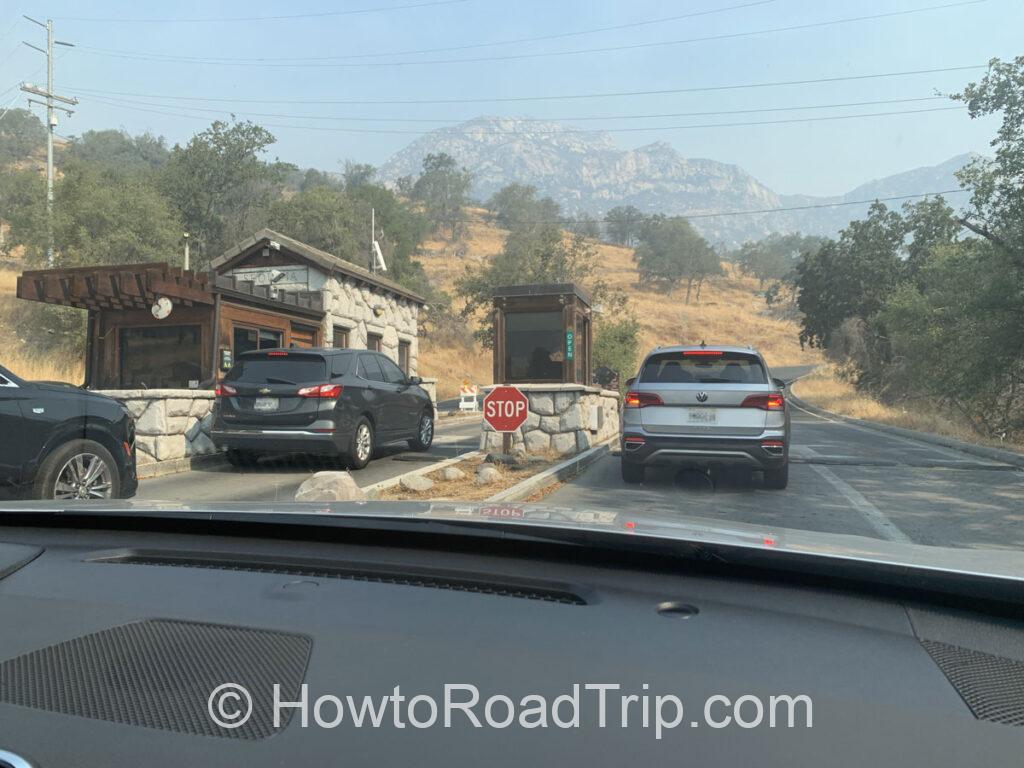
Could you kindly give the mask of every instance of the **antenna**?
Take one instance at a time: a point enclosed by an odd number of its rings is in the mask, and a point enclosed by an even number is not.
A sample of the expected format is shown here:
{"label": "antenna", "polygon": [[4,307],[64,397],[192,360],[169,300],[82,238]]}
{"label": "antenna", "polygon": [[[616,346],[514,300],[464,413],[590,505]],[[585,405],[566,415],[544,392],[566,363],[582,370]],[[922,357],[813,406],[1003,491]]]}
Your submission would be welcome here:
{"label": "antenna", "polygon": [[378,271],[383,272],[387,272],[387,267],[383,257],[382,251],[376,238],[375,215],[375,209],[371,207],[371,232],[370,265],[370,272],[375,273]]}

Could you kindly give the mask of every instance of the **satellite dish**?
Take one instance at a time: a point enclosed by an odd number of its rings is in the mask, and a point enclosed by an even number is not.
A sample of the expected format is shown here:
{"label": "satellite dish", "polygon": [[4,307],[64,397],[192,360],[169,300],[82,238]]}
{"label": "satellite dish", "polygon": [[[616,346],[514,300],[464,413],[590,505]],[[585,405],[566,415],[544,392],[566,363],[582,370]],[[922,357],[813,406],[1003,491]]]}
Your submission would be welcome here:
{"label": "satellite dish", "polygon": [[375,239],[372,244],[374,264],[375,268],[383,272],[387,271],[387,269],[380,246]]}
{"label": "satellite dish", "polygon": [[151,308],[152,315],[157,319],[166,319],[171,313],[173,305],[170,299],[166,297],[158,297]]}

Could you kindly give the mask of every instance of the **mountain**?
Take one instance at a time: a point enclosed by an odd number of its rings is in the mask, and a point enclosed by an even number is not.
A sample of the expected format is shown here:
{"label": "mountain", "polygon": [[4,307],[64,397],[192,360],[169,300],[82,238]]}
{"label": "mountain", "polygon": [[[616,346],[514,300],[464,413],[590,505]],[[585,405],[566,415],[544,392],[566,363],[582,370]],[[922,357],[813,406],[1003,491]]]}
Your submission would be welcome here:
{"label": "mountain", "polygon": [[585,212],[599,216],[617,205],[632,205],[647,213],[686,214],[695,216],[693,223],[709,241],[731,245],[776,231],[832,235],[867,209],[867,205],[736,216],[703,216],[724,211],[744,211],[825,204],[956,188],[952,173],[971,158],[964,154],[937,166],[919,169],[867,183],[841,197],[831,198],[777,194],[740,167],[708,159],[685,158],[667,143],[657,142],[632,150],[619,149],[609,134],[578,130],[560,123],[500,117],[482,117],[427,133],[390,158],[379,170],[379,178],[390,184],[402,176],[418,176],[424,156],[445,151],[474,175],[473,196],[484,200],[510,182],[529,183],[561,204],[567,215]]}

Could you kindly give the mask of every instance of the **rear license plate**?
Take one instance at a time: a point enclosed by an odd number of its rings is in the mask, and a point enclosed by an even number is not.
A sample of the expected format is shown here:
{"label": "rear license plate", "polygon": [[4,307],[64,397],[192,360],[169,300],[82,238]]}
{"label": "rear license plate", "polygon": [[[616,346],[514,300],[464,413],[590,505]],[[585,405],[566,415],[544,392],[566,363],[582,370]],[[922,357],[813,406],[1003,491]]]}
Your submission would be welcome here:
{"label": "rear license plate", "polygon": [[688,413],[688,423],[693,424],[712,425],[717,423],[717,411],[713,409],[691,409]]}
{"label": "rear license plate", "polygon": [[280,399],[271,397],[261,397],[255,399],[254,406],[254,410],[259,411],[273,411],[278,409]]}

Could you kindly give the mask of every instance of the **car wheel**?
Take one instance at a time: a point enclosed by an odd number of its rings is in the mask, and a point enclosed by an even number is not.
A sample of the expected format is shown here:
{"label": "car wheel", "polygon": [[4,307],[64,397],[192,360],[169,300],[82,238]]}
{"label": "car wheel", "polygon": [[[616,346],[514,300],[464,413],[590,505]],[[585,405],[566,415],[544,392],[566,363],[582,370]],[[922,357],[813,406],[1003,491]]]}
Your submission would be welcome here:
{"label": "car wheel", "polygon": [[235,467],[243,468],[256,466],[258,458],[256,453],[249,451],[234,449],[228,449],[225,454],[228,462]]}
{"label": "car wheel", "polygon": [[417,432],[416,436],[408,441],[411,449],[415,451],[425,451],[429,449],[433,441],[434,433],[434,419],[432,410],[422,412],[417,427]]}
{"label": "car wheel", "polygon": [[778,490],[785,489],[788,484],[789,467],[788,462],[781,467],[776,469],[768,469],[764,470],[764,488]]}
{"label": "car wheel", "polygon": [[116,463],[110,452],[98,442],[81,439],[67,442],[55,449],[42,463],[34,487],[35,498],[63,500],[110,499],[120,497],[121,477]]}
{"label": "car wheel", "polygon": [[374,433],[372,425],[366,417],[362,417],[357,423],[353,431],[351,444],[348,453],[348,463],[352,469],[362,469],[367,465],[372,457],[374,446]]}
{"label": "car wheel", "polygon": [[621,461],[621,470],[622,478],[625,483],[635,484],[644,482],[645,472],[645,467],[641,464],[625,461]]}

